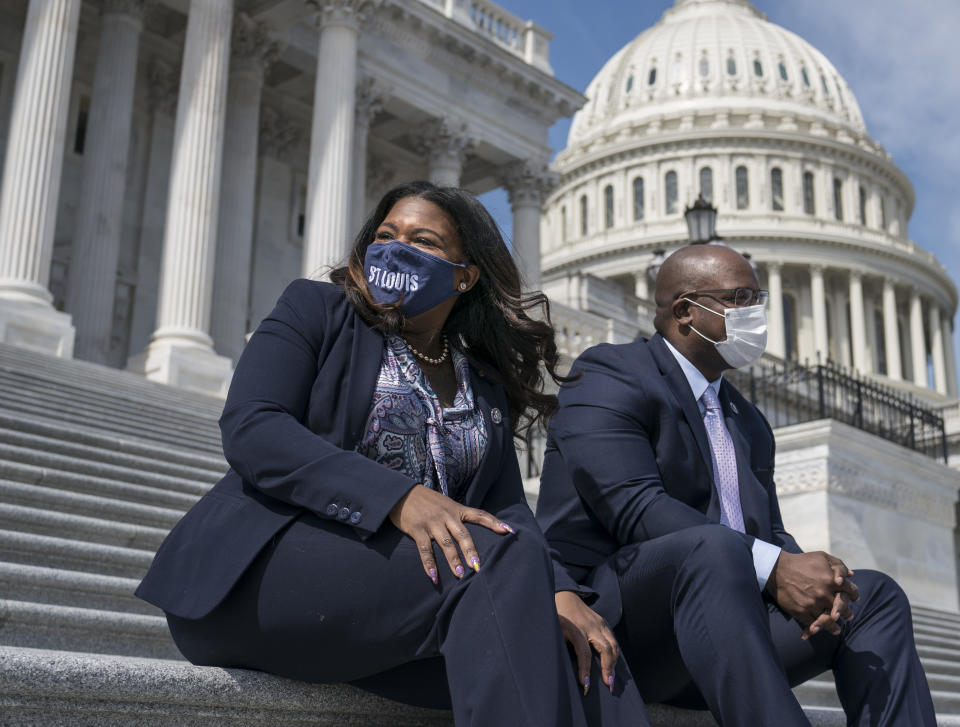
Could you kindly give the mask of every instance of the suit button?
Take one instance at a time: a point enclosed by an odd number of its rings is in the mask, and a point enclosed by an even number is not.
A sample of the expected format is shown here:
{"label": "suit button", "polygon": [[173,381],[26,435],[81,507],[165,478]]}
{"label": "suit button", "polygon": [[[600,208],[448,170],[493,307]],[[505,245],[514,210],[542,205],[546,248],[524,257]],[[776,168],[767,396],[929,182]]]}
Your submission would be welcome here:
{"label": "suit button", "polygon": [[350,515],[349,519],[352,524],[356,524],[360,522],[362,518],[362,514],[359,512],[354,512]]}
{"label": "suit button", "polygon": [[336,503],[330,503],[326,509],[326,514],[331,517],[337,515],[338,507]]}
{"label": "suit button", "polygon": [[343,520],[347,520],[351,513],[348,507],[342,507],[339,511],[337,515],[338,519]]}

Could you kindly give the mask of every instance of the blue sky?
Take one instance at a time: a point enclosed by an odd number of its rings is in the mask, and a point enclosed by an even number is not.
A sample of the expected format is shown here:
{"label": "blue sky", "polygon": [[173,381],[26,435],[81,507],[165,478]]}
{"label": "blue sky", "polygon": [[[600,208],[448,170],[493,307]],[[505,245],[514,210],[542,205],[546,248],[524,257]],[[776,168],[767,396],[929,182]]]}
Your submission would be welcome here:
{"label": "blue sky", "polygon": [[[802,36],[826,55],[844,77],[858,99],[870,136],[884,145],[914,185],[917,200],[909,225],[910,238],[937,256],[955,282],[960,281],[960,131],[960,82],[955,75],[959,65],[957,46],[960,35],[960,0],[925,0],[916,3],[899,0],[754,0],[754,5],[772,21]],[[549,57],[556,77],[581,92],[609,58],[642,31],[657,22],[673,0],[500,0],[499,4],[524,19],[532,19],[554,34]],[[504,193],[498,192],[483,197],[506,232],[510,230],[510,212]],[[565,146],[570,120],[562,120],[550,130],[550,143],[556,152]]]}

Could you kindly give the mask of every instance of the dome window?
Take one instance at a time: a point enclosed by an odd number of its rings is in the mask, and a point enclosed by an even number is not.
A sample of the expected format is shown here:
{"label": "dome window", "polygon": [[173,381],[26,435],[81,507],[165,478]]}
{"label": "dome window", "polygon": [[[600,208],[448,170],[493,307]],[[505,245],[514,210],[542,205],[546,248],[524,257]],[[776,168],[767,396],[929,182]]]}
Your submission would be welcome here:
{"label": "dome window", "polygon": [[771,169],[770,177],[771,185],[771,203],[773,211],[784,211],[783,178],[782,171],[778,166]]}
{"label": "dome window", "polygon": [[677,213],[678,209],[678,185],[677,172],[671,171],[665,175],[665,211],[667,215]]}
{"label": "dome window", "polygon": [[805,87],[810,88],[811,85],[808,73],[806,68],[801,68],[801,76]]}
{"label": "dome window", "polygon": [[713,182],[712,169],[709,167],[702,167],[699,174],[700,188],[700,195],[708,202],[712,202],[713,196]]}
{"label": "dome window", "polygon": [[565,242],[567,239],[567,211],[566,206],[562,206],[560,211],[560,215],[561,241]]}
{"label": "dome window", "polygon": [[604,190],[604,225],[607,230],[614,226],[614,193],[612,185],[607,185]]}
{"label": "dome window", "polygon": [[645,204],[644,203],[644,181],[642,177],[638,177],[633,180],[633,216],[635,221],[640,221],[644,219]]}
{"label": "dome window", "polygon": [[835,220],[843,222],[843,211],[842,180],[838,177],[833,178],[833,194],[834,210]]}
{"label": "dome window", "polygon": [[881,194],[880,199],[881,225],[885,232],[888,226],[888,222],[886,208],[886,201],[885,197]]}
{"label": "dome window", "polygon": [[648,76],[648,85],[651,86],[655,85],[657,74],[657,70],[656,66],[652,66],[650,70]]}
{"label": "dome window", "polygon": [[736,207],[740,210],[747,209],[749,203],[748,176],[747,168],[744,166],[738,166],[735,171],[736,193]]}
{"label": "dome window", "polygon": [[586,236],[588,232],[588,203],[586,195],[581,195],[579,202],[580,210],[580,232],[581,236]]}
{"label": "dome window", "polygon": [[630,93],[633,87],[634,80],[634,76],[630,75],[626,82],[625,91],[628,95]]}
{"label": "dome window", "polygon": [[829,96],[830,94],[829,88],[825,77],[821,72],[820,77],[822,88],[824,95]]}
{"label": "dome window", "polygon": [[788,75],[787,69],[783,61],[780,61],[778,66],[780,77],[785,82],[789,80]]}
{"label": "dome window", "polygon": [[710,66],[708,57],[705,55],[699,60],[699,73],[702,78],[708,78],[710,71]]}
{"label": "dome window", "polygon": [[803,196],[804,212],[809,215],[815,214],[814,179],[812,172],[806,171],[803,175]]}
{"label": "dome window", "polygon": [[737,72],[736,61],[732,54],[727,59],[726,66],[728,75],[735,76]]}
{"label": "dome window", "polygon": [[867,193],[865,187],[861,185],[859,188],[859,220],[861,225],[866,226],[867,222]]}
{"label": "dome window", "polygon": [[758,59],[753,60],[753,67],[755,76],[759,78],[763,76],[763,69],[761,61]]}

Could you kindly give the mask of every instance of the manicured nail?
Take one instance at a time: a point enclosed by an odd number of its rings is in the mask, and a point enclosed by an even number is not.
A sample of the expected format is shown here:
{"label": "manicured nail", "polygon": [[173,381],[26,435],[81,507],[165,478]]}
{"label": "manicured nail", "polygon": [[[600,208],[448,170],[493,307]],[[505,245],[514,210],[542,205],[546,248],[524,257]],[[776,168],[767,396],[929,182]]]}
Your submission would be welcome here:
{"label": "manicured nail", "polygon": [[506,523],[501,521],[500,523],[499,521],[499,526],[503,529],[511,533],[515,533],[515,531],[510,525]]}
{"label": "manicured nail", "polygon": [[475,572],[479,572],[480,566],[478,558],[476,556],[472,556],[470,562],[471,566]]}
{"label": "manicured nail", "polygon": [[435,568],[431,568],[428,572],[430,578],[434,585],[438,585],[437,571]]}
{"label": "manicured nail", "polygon": [[614,672],[611,672],[611,674],[609,680],[609,689],[611,694],[613,694],[614,686]]}
{"label": "manicured nail", "polygon": [[461,565],[457,565],[454,572],[458,578],[462,578],[464,574],[464,569]]}
{"label": "manicured nail", "polygon": [[586,676],[583,680],[583,694],[585,697],[588,693],[590,686],[590,678]]}

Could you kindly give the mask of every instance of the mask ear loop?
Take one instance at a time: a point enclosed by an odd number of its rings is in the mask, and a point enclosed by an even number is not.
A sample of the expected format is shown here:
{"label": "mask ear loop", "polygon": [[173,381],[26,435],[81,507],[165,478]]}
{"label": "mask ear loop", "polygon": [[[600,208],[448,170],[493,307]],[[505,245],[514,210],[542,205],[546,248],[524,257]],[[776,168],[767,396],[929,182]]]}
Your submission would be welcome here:
{"label": "mask ear loop", "polygon": [[[726,318],[725,314],[720,313],[689,299],[685,297],[681,299],[719,316]],[[703,339],[715,345],[721,343],[707,337],[690,324],[687,324],[688,327]]]}

